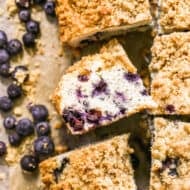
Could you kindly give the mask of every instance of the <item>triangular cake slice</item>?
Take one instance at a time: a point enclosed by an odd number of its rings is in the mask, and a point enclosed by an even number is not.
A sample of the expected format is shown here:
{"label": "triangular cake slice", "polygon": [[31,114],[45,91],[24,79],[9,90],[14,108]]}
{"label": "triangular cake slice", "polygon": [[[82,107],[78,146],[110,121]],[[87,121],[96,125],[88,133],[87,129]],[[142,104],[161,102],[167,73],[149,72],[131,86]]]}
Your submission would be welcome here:
{"label": "triangular cake slice", "polygon": [[148,95],[141,79],[137,73],[136,69],[131,63],[122,46],[114,39],[104,46],[102,48],[98,54],[96,54],[84,57],[79,61],[69,68],[63,76],[54,94],[52,99],[58,110],[63,117],[72,134],[81,134],[91,130],[99,126],[107,125],[126,116],[128,116],[141,111],[145,109],[149,109],[155,107],[155,104],[149,95]]}

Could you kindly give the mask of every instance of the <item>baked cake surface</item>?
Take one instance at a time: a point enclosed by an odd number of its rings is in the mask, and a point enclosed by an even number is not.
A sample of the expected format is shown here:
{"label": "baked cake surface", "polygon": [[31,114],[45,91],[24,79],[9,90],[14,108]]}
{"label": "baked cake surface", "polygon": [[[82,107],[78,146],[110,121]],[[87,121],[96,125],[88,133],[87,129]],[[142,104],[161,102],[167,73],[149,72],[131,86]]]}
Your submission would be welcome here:
{"label": "baked cake surface", "polygon": [[130,61],[121,45],[116,40],[112,40],[102,48],[98,54],[84,57],[78,62],[71,66],[63,76],[52,98],[53,101],[59,112],[63,117],[68,127],[73,134],[81,134],[100,126],[107,125],[126,116],[139,112],[142,110],[155,107],[156,105],[147,93],[142,81],[137,73],[135,68]]}
{"label": "baked cake surface", "polygon": [[128,145],[128,133],[123,135],[114,137],[106,141],[78,149],[65,154],[60,155],[56,157],[43,161],[40,165],[41,185],[41,189],[56,190],[108,190],[136,190],[136,187],[133,174],[133,170],[130,161],[130,155],[133,151]]}
{"label": "baked cake surface", "polygon": [[151,175],[150,190],[189,190],[190,188],[190,147],[190,123],[178,121],[177,120],[173,121],[161,118],[155,118],[154,121],[153,144],[152,147],[152,162]]}
{"label": "baked cake surface", "polygon": [[152,76],[151,93],[152,97],[156,102],[159,106],[152,112],[155,114],[190,114],[190,32],[182,32],[178,33],[174,33],[167,35],[157,36],[154,41],[152,49],[152,61],[150,65],[150,71]]}
{"label": "baked cake surface", "polygon": [[[147,25],[151,23],[152,18],[150,12],[150,6],[148,0],[124,0],[126,1],[118,0],[93,0],[89,1],[83,0],[57,0],[57,5],[56,12],[58,17],[60,30],[60,37],[62,41],[69,44],[73,46],[77,46],[81,41],[87,39],[94,40],[94,38],[99,38],[101,32],[107,32],[105,31],[114,32],[120,30],[124,30],[135,27]],[[98,36],[90,37],[97,33]]]}

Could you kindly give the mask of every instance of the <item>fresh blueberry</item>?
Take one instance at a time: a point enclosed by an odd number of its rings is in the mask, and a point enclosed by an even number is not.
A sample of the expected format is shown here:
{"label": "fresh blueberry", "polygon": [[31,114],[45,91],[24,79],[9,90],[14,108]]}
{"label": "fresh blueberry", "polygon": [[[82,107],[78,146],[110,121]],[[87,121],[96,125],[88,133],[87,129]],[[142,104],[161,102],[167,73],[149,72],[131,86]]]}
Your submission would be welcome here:
{"label": "fresh blueberry", "polygon": [[23,9],[19,11],[19,19],[23,22],[28,22],[29,21],[31,16],[30,11],[26,9]]}
{"label": "fresh blueberry", "polygon": [[99,83],[95,84],[94,85],[94,90],[92,92],[92,96],[95,96],[106,92],[107,90],[107,83],[102,79]]}
{"label": "fresh blueberry", "polygon": [[8,52],[4,49],[0,49],[0,64],[6,63],[9,62],[10,57]]}
{"label": "fresh blueberry", "polygon": [[47,122],[40,122],[38,123],[37,123],[35,127],[37,135],[40,136],[48,136],[50,133],[50,124]]}
{"label": "fresh blueberry", "polygon": [[39,22],[32,20],[31,20],[26,23],[26,27],[27,31],[36,35],[39,34],[40,31]]}
{"label": "fresh blueberry", "polygon": [[22,52],[22,46],[21,42],[17,39],[13,39],[9,41],[7,46],[7,50],[9,53],[9,54],[13,56],[14,55],[16,55]]}
{"label": "fresh blueberry", "polygon": [[33,33],[29,32],[28,32],[24,34],[22,40],[23,38],[23,42],[25,46],[26,47],[33,47],[35,44],[35,35]]}
{"label": "fresh blueberry", "polygon": [[22,139],[20,135],[15,132],[11,134],[8,136],[8,138],[10,145],[15,146],[21,145],[20,144]]}
{"label": "fresh blueberry", "polygon": [[14,83],[13,83],[9,85],[7,89],[7,93],[9,97],[9,98],[14,99],[21,97],[22,93],[22,89],[21,86],[18,85]]}
{"label": "fresh blueberry", "polygon": [[26,155],[22,157],[20,161],[20,163],[22,170],[29,172],[35,172],[33,171],[37,170],[38,166],[38,160],[35,156],[31,155]]}
{"label": "fresh blueberry", "polygon": [[7,44],[7,36],[5,32],[1,30],[0,31],[0,48],[5,48]]}
{"label": "fresh blueberry", "polygon": [[85,82],[89,80],[89,79],[88,75],[78,75],[78,80],[81,82]]}
{"label": "fresh blueberry", "polygon": [[2,63],[4,64],[0,64],[0,76],[5,77],[9,77],[10,75],[10,64],[8,63]]}
{"label": "fresh blueberry", "polygon": [[13,116],[8,116],[4,119],[3,124],[6,129],[11,129],[15,128],[16,124],[16,118]]}
{"label": "fresh blueberry", "polygon": [[42,5],[41,4],[45,3],[46,0],[34,0],[32,1],[36,4]]}
{"label": "fresh blueberry", "polygon": [[10,111],[13,105],[12,101],[9,97],[5,96],[1,97],[0,98],[0,110],[5,111],[3,112]]}
{"label": "fresh blueberry", "polygon": [[29,8],[31,3],[31,0],[15,0],[16,4],[19,8]]}
{"label": "fresh blueberry", "polygon": [[48,112],[47,108],[43,105],[42,105],[38,104],[40,105],[35,105],[30,107],[29,110],[31,113],[33,117],[34,121],[43,121],[47,120],[48,116]]}
{"label": "fresh blueberry", "polygon": [[32,121],[26,118],[22,118],[24,119],[19,120],[17,125],[16,126],[16,131],[19,135],[24,136],[28,136],[32,134],[33,134],[34,130],[34,127]]}
{"label": "fresh blueberry", "polygon": [[0,141],[0,156],[1,156],[5,155],[7,151],[6,144],[2,141]]}
{"label": "fresh blueberry", "polygon": [[101,111],[93,109],[92,109],[88,111],[87,114],[87,119],[89,123],[94,123],[98,124],[101,117],[102,116]]}
{"label": "fresh blueberry", "polygon": [[45,13],[50,16],[54,16],[55,14],[55,2],[53,1],[47,1],[44,6]]}
{"label": "fresh blueberry", "polygon": [[39,156],[40,156],[44,157],[52,155],[52,154],[54,151],[54,143],[50,137],[46,136],[42,136],[40,137],[34,141],[34,151],[38,157]]}
{"label": "fresh blueberry", "polygon": [[130,82],[135,82],[139,80],[140,78],[138,74],[132,73],[128,72],[130,73],[125,73],[124,77],[126,77],[124,78]]}
{"label": "fresh blueberry", "polygon": [[19,75],[19,73],[23,73],[21,74],[23,78],[23,82],[24,82],[28,79],[29,75],[28,76],[28,71],[27,67],[20,65],[21,66],[16,66],[14,70],[11,75],[12,79],[17,81],[17,75]]}

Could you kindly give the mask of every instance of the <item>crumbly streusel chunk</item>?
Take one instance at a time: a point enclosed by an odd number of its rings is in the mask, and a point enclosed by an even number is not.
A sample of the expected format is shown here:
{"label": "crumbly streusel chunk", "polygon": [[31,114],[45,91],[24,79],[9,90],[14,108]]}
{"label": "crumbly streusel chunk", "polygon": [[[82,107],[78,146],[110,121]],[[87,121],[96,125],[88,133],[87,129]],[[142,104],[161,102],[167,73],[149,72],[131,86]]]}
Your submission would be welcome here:
{"label": "crumbly streusel chunk", "polygon": [[150,65],[150,71],[152,74],[151,95],[158,105],[157,109],[152,112],[155,114],[190,114],[190,32],[182,32],[178,33],[173,33],[168,35],[158,36],[155,38],[154,43],[152,49],[152,61]]}
{"label": "crumbly streusel chunk", "polygon": [[190,123],[178,121],[173,121],[161,118],[156,118],[154,121],[154,126],[152,151],[152,162],[151,175],[150,190],[189,190],[190,188],[190,147]]}
{"label": "crumbly streusel chunk", "polygon": [[53,190],[96,190],[136,190],[136,187],[133,174],[133,170],[130,161],[130,155],[133,151],[128,145],[128,137],[130,137],[126,134],[124,135],[118,136],[103,142],[92,145],[79,149],[70,152],[47,160],[40,164],[40,170],[41,180],[43,184],[44,189]]}

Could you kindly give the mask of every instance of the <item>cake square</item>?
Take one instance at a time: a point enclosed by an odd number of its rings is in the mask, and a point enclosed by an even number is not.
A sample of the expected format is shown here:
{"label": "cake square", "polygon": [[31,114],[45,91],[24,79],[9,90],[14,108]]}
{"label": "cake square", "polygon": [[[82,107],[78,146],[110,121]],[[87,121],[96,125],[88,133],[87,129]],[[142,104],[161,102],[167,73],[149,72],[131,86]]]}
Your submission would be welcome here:
{"label": "cake square", "polygon": [[190,32],[177,32],[179,33],[174,33],[166,35],[158,36],[155,38],[152,49],[152,60],[149,68],[151,73],[152,78],[151,89],[151,95],[154,101],[158,104],[157,108],[153,110],[153,114],[176,114],[183,115],[190,114]]}
{"label": "cake square", "polygon": [[115,35],[119,32],[120,33],[129,29],[148,25],[151,23],[152,19],[150,12],[150,6],[148,0],[127,0],[123,1],[119,0],[93,0],[89,1],[83,0],[57,0],[56,14],[58,18],[59,24],[59,28],[61,41],[68,44],[72,46],[77,46],[81,43],[88,41],[92,41],[101,39],[111,35]]}
{"label": "cake square", "polygon": [[118,42],[117,40],[113,39],[110,42],[103,46],[99,53],[84,57],[79,61],[69,68],[63,76],[56,90],[52,97],[52,100],[56,107],[59,113],[63,118],[72,134],[82,134],[98,127],[110,124],[122,118],[139,112],[146,109],[150,109],[157,106],[155,103],[147,93],[142,81],[135,68],[130,61],[123,48]]}
{"label": "cake square", "polygon": [[85,147],[51,158],[40,163],[41,189],[56,190],[60,189],[69,190],[76,190],[80,189],[85,190],[93,190],[97,189],[106,190],[110,189],[119,190],[137,190],[136,185],[134,179],[134,174],[131,163],[130,155],[134,151],[128,145],[128,134],[124,134],[96,144]]}
{"label": "cake square", "polygon": [[152,158],[151,176],[150,185],[150,190],[189,190],[190,188],[190,147],[190,123],[177,120],[170,120],[162,118],[155,118],[154,123],[153,142],[151,150]]}

